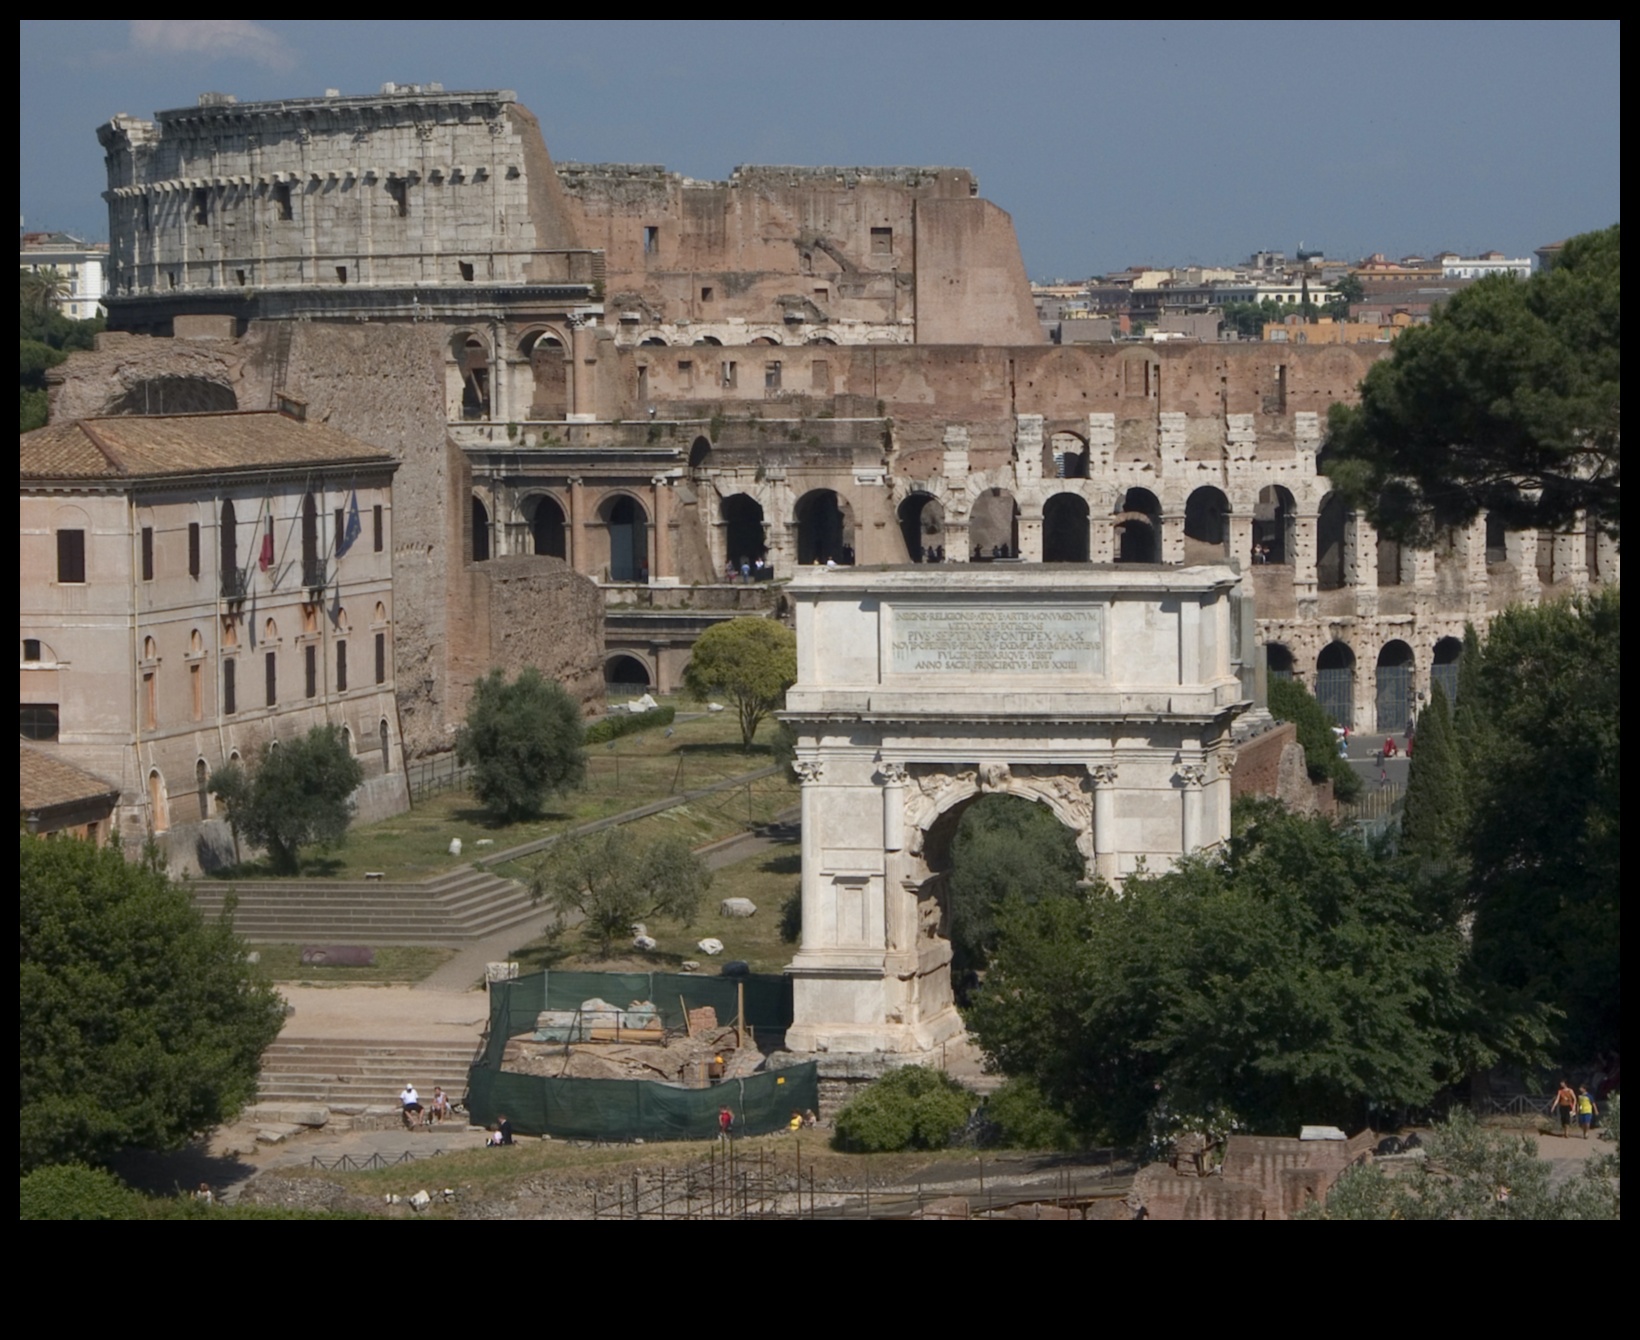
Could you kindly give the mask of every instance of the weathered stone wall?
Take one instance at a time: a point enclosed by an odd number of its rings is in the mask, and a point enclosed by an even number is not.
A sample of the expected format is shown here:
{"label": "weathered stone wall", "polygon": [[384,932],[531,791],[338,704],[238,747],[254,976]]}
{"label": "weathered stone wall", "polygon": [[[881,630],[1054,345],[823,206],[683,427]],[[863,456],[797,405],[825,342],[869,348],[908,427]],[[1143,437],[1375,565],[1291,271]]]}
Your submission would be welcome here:
{"label": "weathered stone wall", "polygon": [[561,684],[588,712],[603,703],[603,599],[597,585],[576,573],[564,561],[544,556],[518,556],[459,566],[452,576],[447,633],[450,647],[447,690],[441,705],[448,737],[464,718],[473,682],[496,667],[513,676],[529,665]]}

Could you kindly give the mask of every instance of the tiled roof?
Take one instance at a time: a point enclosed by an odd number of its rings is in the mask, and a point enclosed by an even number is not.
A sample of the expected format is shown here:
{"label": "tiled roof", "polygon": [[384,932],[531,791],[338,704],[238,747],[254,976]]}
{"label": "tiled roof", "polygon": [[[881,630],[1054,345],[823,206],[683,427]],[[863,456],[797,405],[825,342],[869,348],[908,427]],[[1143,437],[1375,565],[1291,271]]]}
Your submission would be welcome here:
{"label": "tiled roof", "polygon": [[20,475],[23,480],[77,478],[115,480],[212,473],[239,469],[391,461],[393,455],[323,425],[302,422],[273,410],[172,416],[126,416],[84,419],[51,425],[20,436]]}
{"label": "tiled roof", "polygon": [[117,785],[50,754],[20,741],[20,810],[34,812],[96,798],[117,796],[120,789]]}

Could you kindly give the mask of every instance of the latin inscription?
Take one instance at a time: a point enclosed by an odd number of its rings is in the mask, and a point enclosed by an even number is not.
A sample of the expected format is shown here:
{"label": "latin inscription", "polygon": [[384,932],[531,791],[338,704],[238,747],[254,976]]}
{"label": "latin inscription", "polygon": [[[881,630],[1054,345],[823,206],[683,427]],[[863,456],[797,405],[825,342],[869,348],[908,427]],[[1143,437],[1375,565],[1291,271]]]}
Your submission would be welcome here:
{"label": "latin inscription", "polygon": [[1104,610],[1100,607],[967,606],[893,607],[889,670],[893,674],[1042,675],[1099,675],[1103,674]]}

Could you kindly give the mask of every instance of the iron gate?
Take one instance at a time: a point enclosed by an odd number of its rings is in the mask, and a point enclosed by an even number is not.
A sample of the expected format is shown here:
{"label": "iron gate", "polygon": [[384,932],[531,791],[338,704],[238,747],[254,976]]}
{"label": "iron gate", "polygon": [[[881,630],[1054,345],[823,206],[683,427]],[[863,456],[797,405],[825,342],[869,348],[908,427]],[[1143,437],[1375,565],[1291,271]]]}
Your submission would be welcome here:
{"label": "iron gate", "polygon": [[1388,734],[1402,732],[1407,726],[1410,718],[1413,666],[1409,665],[1380,665],[1377,670],[1376,726],[1378,731]]}
{"label": "iron gate", "polygon": [[1343,726],[1353,725],[1353,667],[1319,669],[1316,673],[1316,697],[1323,709],[1334,723]]}

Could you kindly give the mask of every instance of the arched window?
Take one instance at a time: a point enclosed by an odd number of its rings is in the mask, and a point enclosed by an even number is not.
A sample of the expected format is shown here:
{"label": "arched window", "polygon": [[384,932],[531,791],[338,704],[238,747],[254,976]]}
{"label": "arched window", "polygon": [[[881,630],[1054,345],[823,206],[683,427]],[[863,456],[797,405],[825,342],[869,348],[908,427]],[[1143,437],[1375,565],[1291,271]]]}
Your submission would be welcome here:
{"label": "arched window", "polygon": [[471,559],[475,562],[489,561],[491,555],[490,517],[487,507],[479,498],[475,497],[471,499]]}
{"label": "arched window", "polygon": [[763,507],[755,499],[745,494],[737,494],[722,499],[720,512],[724,527],[725,552],[728,562],[737,566],[745,562],[752,562],[766,555]]}
{"label": "arched window", "polygon": [[1043,561],[1085,563],[1090,558],[1090,510],[1086,500],[1076,494],[1057,494],[1048,499],[1043,512]]}
{"label": "arched window", "polygon": [[1159,563],[1161,559],[1161,507],[1158,499],[1148,489],[1132,488],[1125,493],[1115,516],[1116,536],[1116,562]]}
{"label": "arched window", "polygon": [[1414,655],[1410,646],[1402,640],[1392,640],[1383,647],[1378,658],[1376,670],[1376,729],[1386,733],[1402,731],[1408,726],[1412,710],[1414,667]]}
{"label": "arched window", "polygon": [[1293,547],[1296,506],[1292,494],[1282,486],[1265,486],[1259,493],[1254,513],[1253,535],[1254,551],[1251,559],[1255,564],[1284,565],[1289,563]]}
{"label": "arched window", "polygon": [[158,770],[151,770],[148,776],[148,795],[150,811],[150,822],[155,833],[168,831],[169,827],[168,799],[164,782]]}
{"label": "arched window", "polygon": [[210,774],[209,766],[202,757],[196,763],[195,773],[196,789],[199,811],[198,816],[200,821],[206,821],[210,816],[210,798],[208,789]]}
{"label": "arched window", "polygon": [[1460,665],[1464,647],[1462,640],[1455,637],[1446,637],[1437,641],[1433,650],[1432,678],[1433,684],[1439,686],[1445,694],[1449,706],[1455,706],[1457,702]]}
{"label": "arched window", "polygon": [[917,492],[904,499],[897,510],[900,529],[909,562],[916,563],[943,561],[945,542],[943,506],[932,494]]}
{"label": "arched window", "polygon": [[852,563],[854,530],[851,513],[845,501],[833,490],[819,489],[805,494],[796,503],[794,514],[798,532],[797,561],[802,566],[831,563],[846,565]]}
{"label": "arched window", "polygon": [[1353,701],[1354,689],[1355,656],[1348,644],[1341,641],[1332,641],[1324,648],[1317,659],[1316,696],[1320,704],[1331,720],[1338,725],[1352,726],[1354,711]]}
{"label": "arched window", "polygon": [[609,577],[610,581],[646,583],[649,579],[648,548],[648,519],[645,509],[632,498],[624,494],[607,498],[599,509],[607,531],[609,551]]}
{"label": "arched window", "polygon": [[388,721],[383,717],[379,723],[379,745],[383,774],[390,773],[392,768],[389,727]]}
{"label": "arched window", "polygon": [[1193,490],[1186,502],[1184,524],[1186,562],[1210,562],[1229,555],[1228,499],[1217,487],[1207,486]]}
{"label": "arched window", "polygon": [[530,528],[532,552],[537,555],[551,556],[562,559],[567,558],[566,521],[562,507],[552,496],[541,494],[525,500],[524,512]]}

